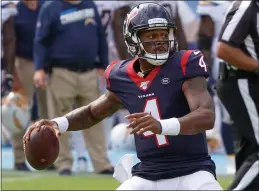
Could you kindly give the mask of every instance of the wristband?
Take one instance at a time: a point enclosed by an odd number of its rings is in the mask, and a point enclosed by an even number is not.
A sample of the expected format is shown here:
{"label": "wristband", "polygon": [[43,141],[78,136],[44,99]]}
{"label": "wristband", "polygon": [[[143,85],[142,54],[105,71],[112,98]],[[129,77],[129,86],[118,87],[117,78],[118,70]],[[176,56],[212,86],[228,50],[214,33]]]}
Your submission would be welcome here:
{"label": "wristband", "polygon": [[179,135],[180,131],[180,124],[178,119],[176,118],[169,118],[171,119],[159,120],[159,121],[161,125],[162,129],[161,135],[162,134],[163,135],[172,135],[174,136]]}
{"label": "wristband", "polygon": [[63,133],[66,132],[69,126],[69,123],[67,118],[65,117],[59,117],[54,119],[51,121],[55,121],[57,123],[59,131],[61,132],[59,133]]}

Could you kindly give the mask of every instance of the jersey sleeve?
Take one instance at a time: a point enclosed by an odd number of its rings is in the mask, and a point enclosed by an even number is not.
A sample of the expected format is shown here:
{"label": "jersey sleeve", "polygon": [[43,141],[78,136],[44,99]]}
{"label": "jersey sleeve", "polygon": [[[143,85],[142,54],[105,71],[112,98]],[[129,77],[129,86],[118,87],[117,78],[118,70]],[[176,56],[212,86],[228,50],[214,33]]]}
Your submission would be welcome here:
{"label": "jersey sleeve", "polygon": [[253,1],[234,1],[230,9],[228,11],[222,28],[219,37],[219,41],[225,42],[226,43],[232,46],[239,48],[249,34],[249,32],[251,28],[253,19],[253,15],[252,15],[254,12],[253,8],[257,6],[253,5]]}
{"label": "jersey sleeve", "polygon": [[111,73],[114,67],[119,61],[120,60],[116,60],[114,61],[110,64],[108,65],[105,71],[106,85],[106,89],[110,91],[114,92],[114,91],[111,81],[112,81],[111,78],[112,78]]}
{"label": "jersey sleeve", "polygon": [[206,78],[210,77],[209,76],[209,74],[208,67],[204,61],[204,57],[200,50],[189,50],[188,51],[184,51],[181,58],[181,68],[184,80],[198,76],[202,76]]}

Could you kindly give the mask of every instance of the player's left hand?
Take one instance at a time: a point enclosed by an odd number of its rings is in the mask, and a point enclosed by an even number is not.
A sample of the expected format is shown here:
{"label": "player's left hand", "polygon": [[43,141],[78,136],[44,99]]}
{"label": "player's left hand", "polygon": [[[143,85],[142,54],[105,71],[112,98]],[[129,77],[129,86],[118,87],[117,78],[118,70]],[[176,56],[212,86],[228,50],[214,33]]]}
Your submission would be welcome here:
{"label": "player's left hand", "polygon": [[142,134],[147,131],[150,131],[154,133],[155,134],[161,134],[162,128],[160,122],[156,119],[149,113],[145,113],[141,112],[143,113],[137,113],[126,116],[127,119],[131,121],[131,122],[128,126],[128,128],[132,128],[133,130],[129,133],[132,134],[137,133],[138,135]]}

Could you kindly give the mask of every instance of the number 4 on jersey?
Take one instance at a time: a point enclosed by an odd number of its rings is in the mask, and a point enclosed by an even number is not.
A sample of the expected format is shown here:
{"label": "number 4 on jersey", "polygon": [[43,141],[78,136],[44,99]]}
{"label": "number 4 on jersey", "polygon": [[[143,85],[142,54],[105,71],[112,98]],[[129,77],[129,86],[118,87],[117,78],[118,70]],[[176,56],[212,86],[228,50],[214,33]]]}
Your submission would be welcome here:
{"label": "number 4 on jersey", "polygon": [[[205,69],[203,70],[206,72],[208,72],[207,67],[207,66],[204,60],[204,56],[201,56],[199,60],[199,66]],[[197,55],[201,53],[201,51],[197,50],[196,50],[192,52],[194,53],[192,54]]]}
{"label": "number 4 on jersey", "polygon": [[[153,98],[151,99],[147,99],[144,108],[144,112],[147,113],[151,113],[152,116],[157,119],[161,119],[161,118],[159,113],[158,102],[157,98]],[[146,137],[146,138],[155,136],[155,140],[158,147],[168,146],[168,141],[166,136],[162,135],[154,134],[154,133],[150,131],[146,131],[148,132],[143,133],[144,137]]]}
{"label": "number 4 on jersey", "polygon": [[202,56],[199,61],[199,66],[205,69],[203,70],[206,72],[208,72],[206,63],[204,61],[204,56]]}

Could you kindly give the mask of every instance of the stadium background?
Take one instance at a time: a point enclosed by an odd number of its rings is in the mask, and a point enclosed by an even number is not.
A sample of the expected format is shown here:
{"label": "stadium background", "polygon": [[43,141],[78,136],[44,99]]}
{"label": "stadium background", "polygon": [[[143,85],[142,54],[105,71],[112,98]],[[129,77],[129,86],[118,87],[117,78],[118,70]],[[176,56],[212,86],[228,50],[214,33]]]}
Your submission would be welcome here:
{"label": "stadium background", "polygon": [[[114,189],[120,184],[110,176],[98,175],[91,174],[93,169],[90,159],[88,164],[89,166],[89,173],[80,173],[70,177],[61,177],[55,172],[37,172],[31,168],[32,172],[20,172],[12,170],[14,166],[14,160],[11,145],[7,143],[2,142],[1,146],[2,150],[1,163],[2,176],[1,186],[3,190],[84,190],[105,190]],[[232,179],[232,175],[227,175],[226,168],[228,164],[227,156],[221,152],[212,154],[212,157],[216,164],[217,170],[218,178],[223,187],[226,188],[230,184]],[[108,151],[109,158],[114,166],[120,157],[127,153],[135,153],[134,151],[130,150],[113,149]],[[196,12],[196,7],[199,1],[186,1],[193,12],[196,16],[198,22],[199,18]],[[72,169],[75,171],[76,163],[76,159]],[[87,151],[86,152],[87,159],[89,157]],[[135,158],[135,162],[139,162],[137,158]],[[74,158],[76,154],[73,150],[73,152]]]}

